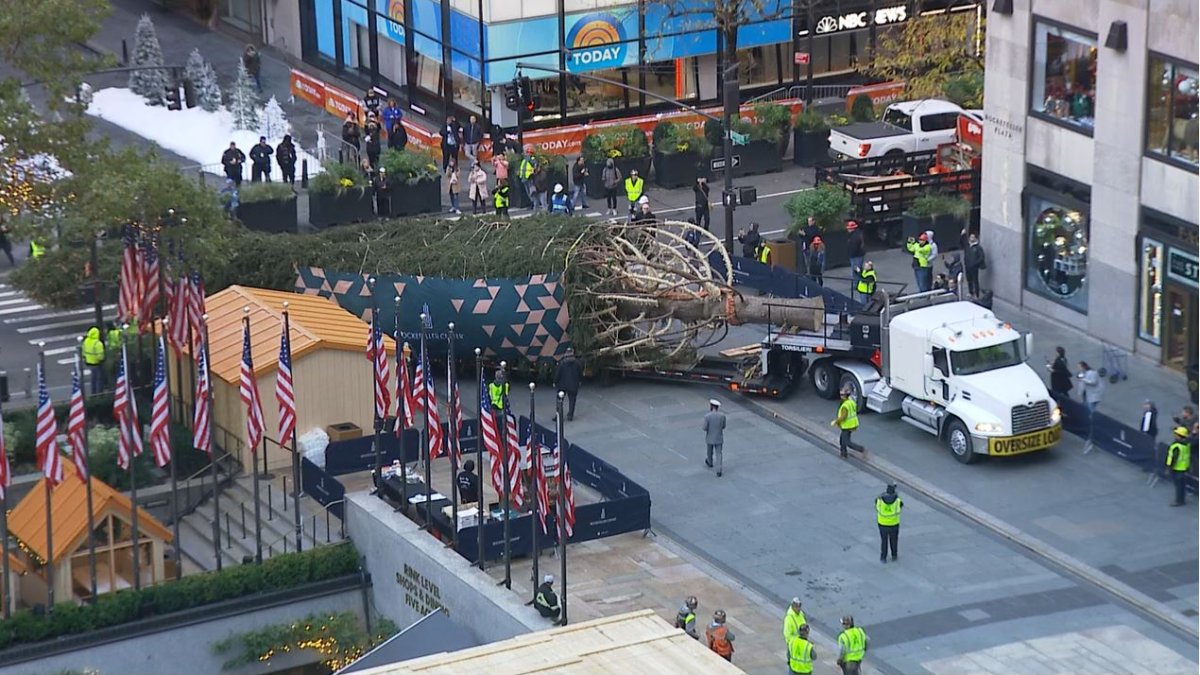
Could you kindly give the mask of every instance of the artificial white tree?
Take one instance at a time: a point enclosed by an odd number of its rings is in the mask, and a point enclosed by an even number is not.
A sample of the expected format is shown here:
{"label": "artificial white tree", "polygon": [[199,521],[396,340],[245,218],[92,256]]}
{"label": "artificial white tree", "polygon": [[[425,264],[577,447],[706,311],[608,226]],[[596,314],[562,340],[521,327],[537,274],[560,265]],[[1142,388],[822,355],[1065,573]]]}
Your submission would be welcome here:
{"label": "artificial white tree", "polygon": [[235,129],[254,131],[259,129],[259,119],[258,102],[253,81],[241,60],[239,60],[236,80],[230,93],[228,107],[233,119]]}
{"label": "artificial white tree", "polygon": [[279,142],[288,131],[289,125],[286,116],[275,96],[271,96],[263,110],[259,130],[260,136],[264,136],[273,143]]}
{"label": "artificial white tree", "polygon": [[[133,61],[131,65],[135,67],[162,66],[164,62],[162,51],[153,23],[148,14],[143,14],[136,27]],[[162,68],[144,68],[131,72],[129,82],[130,89],[144,98],[152,105],[165,105],[166,88],[171,85],[167,71]]]}

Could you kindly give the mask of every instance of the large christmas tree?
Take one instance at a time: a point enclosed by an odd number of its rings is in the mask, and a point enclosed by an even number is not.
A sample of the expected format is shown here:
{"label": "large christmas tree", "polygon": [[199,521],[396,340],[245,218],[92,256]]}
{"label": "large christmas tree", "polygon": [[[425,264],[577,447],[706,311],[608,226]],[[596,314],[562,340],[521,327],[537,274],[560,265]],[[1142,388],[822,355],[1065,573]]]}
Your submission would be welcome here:
{"label": "large christmas tree", "polygon": [[186,76],[192,83],[198,106],[209,112],[215,112],[221,108],[222,102],[222,95],[217,80],[215,72],[210,64],[204,60],[198,49],[194,49],[189,56],[186,66]]}
{"label": "large christmas tree", "polygon": [[[137,24],[132,67],[162,66],[164,62],[162,51],[152,22],[148,14],[143,14]],[[162,68],[143,68],[131,72],[129,84],[131,90],[145,98],[152,105],[165,105],[166,88],[171,85],[167,71]]]}
{"label": "large christmas tree", "polygon": [[237,75],[231,94],[228,107],[232,115],[235,129],[257,131],[259,127],[259,119],[258,102],[253,81],[241,60],[239,60]]}

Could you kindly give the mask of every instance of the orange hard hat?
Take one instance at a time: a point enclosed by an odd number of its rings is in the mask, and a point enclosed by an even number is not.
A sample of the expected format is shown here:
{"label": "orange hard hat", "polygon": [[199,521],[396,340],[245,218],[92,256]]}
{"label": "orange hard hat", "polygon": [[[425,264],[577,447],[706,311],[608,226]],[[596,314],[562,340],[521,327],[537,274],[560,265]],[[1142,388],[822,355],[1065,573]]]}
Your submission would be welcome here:
{"label": "orange hard hat", "polygon": [[853,220],[849,220],[846,225],[846,229],[849,231],[855,231],[858,227],[858,223]]}

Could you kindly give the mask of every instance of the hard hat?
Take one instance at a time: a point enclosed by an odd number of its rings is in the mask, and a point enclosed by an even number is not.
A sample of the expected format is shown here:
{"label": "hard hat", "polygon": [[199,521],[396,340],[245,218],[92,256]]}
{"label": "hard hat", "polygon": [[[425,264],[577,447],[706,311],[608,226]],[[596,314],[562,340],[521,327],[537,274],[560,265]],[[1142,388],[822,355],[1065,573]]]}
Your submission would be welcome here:
{"label": "hard hat", "polygon": [[554,189],[554,193],[558,194],[559,193],[563,192],[563,188],[562,184],[555,184]]}
{"label": "hard hat", "polygon": [[820,236],[814,236],[812,243],[813,245],[822,244],[823,246],[823,241]]}
{"label": "hard hat", "polygon": [[717,609],[713,615],[715,621],[720,622],[724,622],[726,618],[726,612],[721,609]]}
{"label": "hard hat", "polygon": [[791,600],[791,605],[799,607],[802,603],[798,597],[793,597]]}
{"label": "hard hat", "polygon": [[852,615],[844,615],[841,620],[842,625],[847,626],[854,626],[854,619]]}
{"label": "hard hat", "polygon": [[648,197],[644,195],[638,199],[638,203],[641,204],[648,204],[649,202]]}
{"label": "hard hat", "polygon": [[924,242],[928,241],[928,236],[926,233],[922,232],[918,237],[919,241]]}
{"label": "hard hat", "polygon": [[846,229],[849,231],[855,231],[858,227],[858,223],[853,220],[849,220],[846,225]]}
{"label": "hard hat", "polygon": [[1174,434],[1176,437],[1185,438],[1189,435],[1187,428],[1183,426],[1179,426],[1174,428]]}
{"label": "hard hat", "polygon": [[502,369],[497,369],[495,372],[495,378],[494,376],[495,381],[501,383],[506,382],[506,372]]}
{"label": "hard hat", "polygon": [[709,402],[710,406],[719,407],[720,407],[721,403],[719,400],[715,399],[710,399]]}
{"label": "hard hat", "polygon": [[548,583],[552,584],[554,581],[554,577],[552,574],[548,574],[543,577],[543,583]]}
{"label": "hard hat", "polygon": [[685,601],[685,605],[690,609],[695,609],[698,605],[698,599],[694,596],[689,596]]}

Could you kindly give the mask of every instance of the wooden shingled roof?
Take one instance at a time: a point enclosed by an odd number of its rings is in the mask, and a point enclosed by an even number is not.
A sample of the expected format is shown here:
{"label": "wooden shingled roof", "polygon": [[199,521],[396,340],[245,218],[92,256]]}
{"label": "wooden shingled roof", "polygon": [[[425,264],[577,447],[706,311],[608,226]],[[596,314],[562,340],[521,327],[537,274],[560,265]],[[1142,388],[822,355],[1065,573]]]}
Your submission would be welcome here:
{"label": "wooden shingled roof", "polygon": [[[288,302],[291,348],[294,361],[315,349],[324,348],[361,352],[365,355],[370,326],[331,299],[318,296],[234,285],[206,298],[212,373],[226,382],[235,383],[239,381],[242,352],[242,321],[245,308],[249,308],[251,348],[256,375],[261,376],[277,368],[281,334],[283,302]],[[394,339],[384,336],[387,353],[395,354]]]}
{"label": "wooden shingled roof", "polygon": [[[65,554],[75,551],[87,533],[86,485],[78,478],[73,464],[64,457],[63,462],[64,481],[51,491],[51,509],[54,544],[54,559],[50,562],[56,562]],[[19,539],[42,560],[46,560],[45,478],[42,478],[9,515],[8,524],[10,532]],[[110,508],[127,520],[131,517],[132,507],[130,498],[92,476],[93,506],[93,517],[97,520]],[[142,508],[139,512],[139,525],[141,532],[169,542],[173,539],[171,531]]]}

